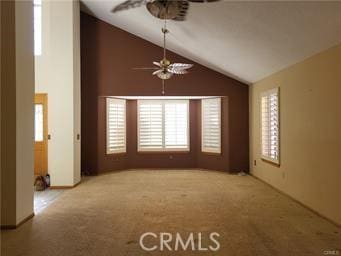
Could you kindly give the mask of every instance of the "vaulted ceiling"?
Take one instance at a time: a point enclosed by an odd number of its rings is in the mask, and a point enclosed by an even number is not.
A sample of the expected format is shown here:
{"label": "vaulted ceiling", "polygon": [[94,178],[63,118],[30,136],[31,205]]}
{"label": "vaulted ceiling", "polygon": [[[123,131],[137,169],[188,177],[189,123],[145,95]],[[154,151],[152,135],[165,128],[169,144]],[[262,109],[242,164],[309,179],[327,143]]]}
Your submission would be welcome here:
{"label": "vaulted ceiling", "polygon": [[[167,41],[167,48],[185,57],[217,71],[249,84],[258,81],[267,76],[333,46],[341,43],[341,2],[255,2],[241,2],[220,1],[211,3],[191,3],[187,18],[185,22],[169,21],[167,25],[170,31]],[[82,0],[83,10],[100,19],[158,45],[162,46],[162,37],[161,28],[164,22],[151,16],[144,6],[120,12],[114,14],[110,12],[112,8],[123,1],[115,0]]]}

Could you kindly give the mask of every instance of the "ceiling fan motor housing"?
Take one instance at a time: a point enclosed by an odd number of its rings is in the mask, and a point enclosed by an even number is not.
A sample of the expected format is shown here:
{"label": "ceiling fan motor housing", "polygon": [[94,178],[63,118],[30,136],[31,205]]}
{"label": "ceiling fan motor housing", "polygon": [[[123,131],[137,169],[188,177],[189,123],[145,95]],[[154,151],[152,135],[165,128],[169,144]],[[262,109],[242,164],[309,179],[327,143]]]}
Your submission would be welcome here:
{"label": "ceiling fan motor housing", "polygon": [[170,61],[165,58],[161,60],[160,63],[161,67],[166,68],[170,65]]}

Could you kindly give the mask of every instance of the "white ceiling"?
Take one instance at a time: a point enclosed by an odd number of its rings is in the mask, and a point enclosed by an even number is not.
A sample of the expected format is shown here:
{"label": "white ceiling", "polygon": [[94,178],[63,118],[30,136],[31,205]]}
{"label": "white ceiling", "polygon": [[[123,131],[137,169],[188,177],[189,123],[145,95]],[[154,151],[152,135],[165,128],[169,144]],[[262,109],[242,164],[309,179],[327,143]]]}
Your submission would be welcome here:
{"label": "white ceiling", "polygon": [[[167,48],[185,57],[217,71],[247,83],[253,83],[273,73],[337,44],[341,43],[341,2],[241,2],[222,1],[210,3],[191,3],[186,22],[169,21],[168,26],[170,33],[167,40]],[[124,1],[117,0],[82,0],[86,10],[100,19],[158,45],[162,45],[162,35],[160,29],[164,23],[149,14],[145,7],[141,7],[113,14],[109,11],[116,5]]]}

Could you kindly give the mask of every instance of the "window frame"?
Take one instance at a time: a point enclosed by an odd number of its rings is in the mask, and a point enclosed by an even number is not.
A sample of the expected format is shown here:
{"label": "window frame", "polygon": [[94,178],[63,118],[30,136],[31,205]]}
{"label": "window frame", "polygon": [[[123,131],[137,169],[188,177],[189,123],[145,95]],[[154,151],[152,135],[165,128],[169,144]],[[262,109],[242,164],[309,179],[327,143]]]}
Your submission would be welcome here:
{"label": "window frame", "polygon": [[[137,100],[137,152],[140,153],[170,153],[174,152],[175,153],[185,153],[190,152],[190,110],[189,112],[190,106],[190,101],[189,99],[179,100],[174,100],[152,99],[140,99],[142,100]],[[140,105],[146,102],[161,103],[162,107],[162,147],[160,148],[144,148],[140,146]],[[165,104],[171,102],[173,102],[186,103],[187,109],[187,147],[185,148],[166,148],[165,139],[166,135],[165,120]]]}
{"label": "window frame", "polygon": [[[274,88],[263,91],[260,95],[260,152],[261,160],[277,166],[280,166],[280,154],[281,150],[280,127],[280,88],[279,86]],[[264,155],[263,152],[263,125],[262,127],[263,122],[262,103],[262,98],[264,97],[268,97],[273,94],[277,94],[277,123],[278,133],[277,138],[278,136],[278,142],[277,159],[271,158],[271,156]],[[272,141],[268,142],[271,143],[271,142]]]}
{"label": "window frame", "polygon": [[[127,103],[125,99],[121,99],[109,97],[107,97],[106,100],[106,153],[107,155],[120,154],[126,154],[127,152],[127,110],[126,112],[127,107]],[[124,147],[123,149],[115,150],[110,150],[109,145],[109,137],[110,139],[109,130],[109,106],[110,104],[109,103],[110,101],[123,102],[124,108],[124,133]]]}
{"label": "window frame", "polygon": [[[42,37],[43,31],[42,32],[43,26],[43,16],[42,18],[43,12],[43,0],[33,0],[33,23],[34,31],[33,29],[34,37],[33,43],[34,47],[33,52],[34,50],[34,56],[40,56],[42,55],[43,41],[43,35]],[[37,21],[36,10],[37,10],[39,9],[40,22],[37,25]],[[37,27],[35,27],[39,25],[39,29],[37,31]],[[40,47],[39,49],[37,46],[38,44]],[[39,40],[39,43],[37,43],[37,40]]]}
{"label": "window frame", "polygon": [[[214,97],[216,98],[212,98],[202,99],[201,102],[201,152],[203,153],[221,155],[222,153],[222,98],[220,97]],[[214,148],[210,147],[206,147],[204,144],[204,121],[205,123],[204,116],[204,109],[203,107],[204,103],[202,102],[206,101],[210,101],[211,100],[219,100],[219,106],[220,104],[219,111],[219,149]]]}

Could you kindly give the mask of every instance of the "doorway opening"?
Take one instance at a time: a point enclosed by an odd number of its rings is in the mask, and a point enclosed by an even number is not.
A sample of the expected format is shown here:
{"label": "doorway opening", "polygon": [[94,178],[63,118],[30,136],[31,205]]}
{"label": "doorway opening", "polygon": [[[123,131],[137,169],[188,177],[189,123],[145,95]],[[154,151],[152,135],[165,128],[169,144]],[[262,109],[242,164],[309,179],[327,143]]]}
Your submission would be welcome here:
{"label": "doorway opening", "polygon": [[34,121],[35,126],[34,135],[35,140],[34,151],[34,174],[35,178],[38,176],[46,176],[48,173],[48,132],[47,113],[48,115],[47,106],[47,94],[35,94],[35,123]]}
{"label": "doorway opening", "polygon": [[48,170],[48,141],[49,137],[48,130],[48,95],[45,93],[39,93],[35,94],[34,109],[35,113],[34,118],[35,118],[34,122],[35,126],[34,133],[34,197],[34,210],[35,214],[39,213],[55,200],[64,190],[50,190],[50,178]]}

